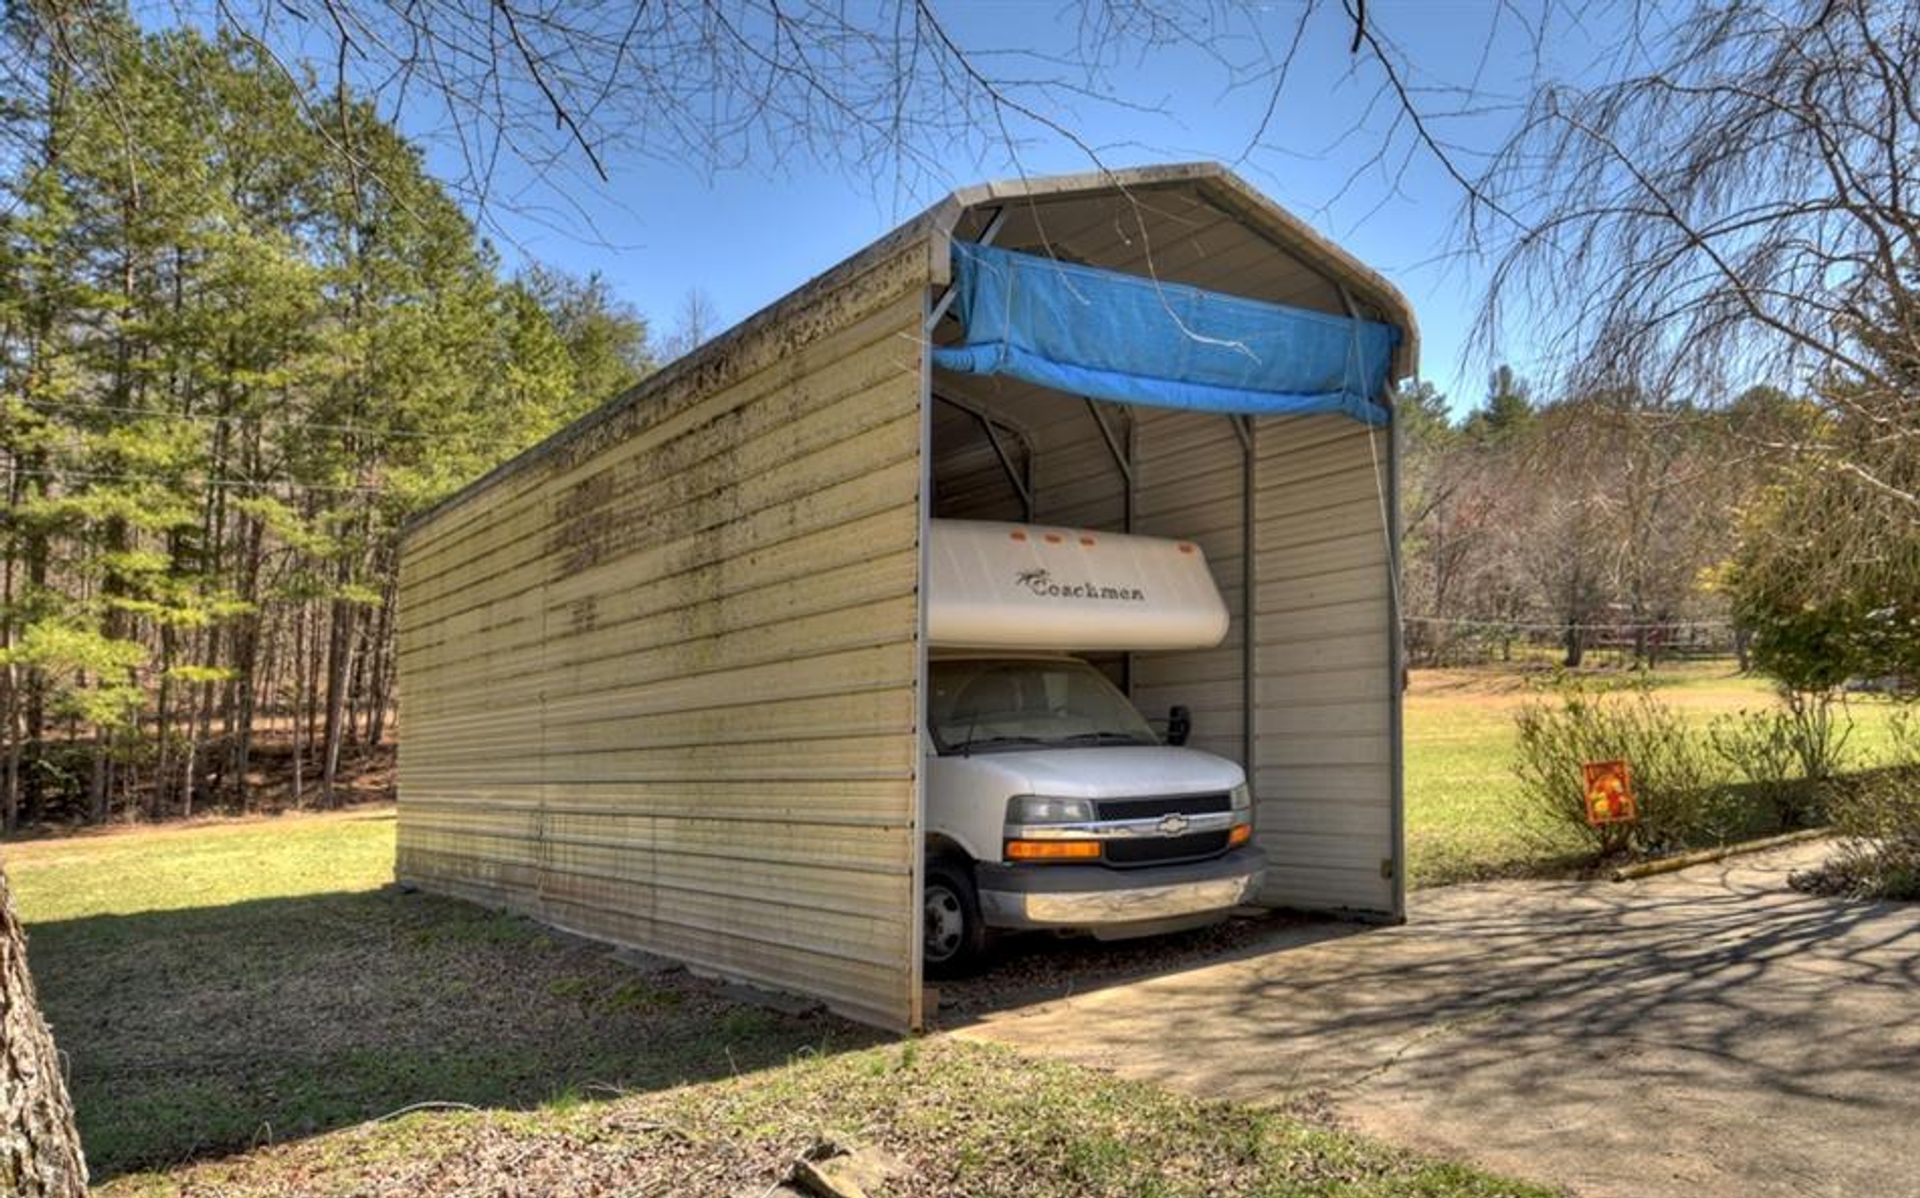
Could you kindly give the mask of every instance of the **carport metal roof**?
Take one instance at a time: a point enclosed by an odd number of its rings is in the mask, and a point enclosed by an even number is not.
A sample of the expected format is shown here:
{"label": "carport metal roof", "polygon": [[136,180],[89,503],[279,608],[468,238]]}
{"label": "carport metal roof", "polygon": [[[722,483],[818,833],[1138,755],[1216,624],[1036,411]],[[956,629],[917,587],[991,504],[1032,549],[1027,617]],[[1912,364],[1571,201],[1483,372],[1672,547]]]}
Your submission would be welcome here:
{"label": "carport metal roof", "polygon": [[[951,282],[950,241],[977,239],[997,218],[996,245],[1229,294],[1382,321],[1401,330],[1389,379],[1406,377],[1418,361],[1418,326],[1408,300],[1381,275],[1254,190],[1219,163],[1197,162],[1004,181],[961,188],[860,251],[435,505],[407,520],[408,531],[578,440],[589,431],[729,356],[740,342],[805,311],[819,297],[877,266],[916,240],[927,243],[931,277],[938,286]],[[935,334],[952,337],[956,326],[949,320]]]}

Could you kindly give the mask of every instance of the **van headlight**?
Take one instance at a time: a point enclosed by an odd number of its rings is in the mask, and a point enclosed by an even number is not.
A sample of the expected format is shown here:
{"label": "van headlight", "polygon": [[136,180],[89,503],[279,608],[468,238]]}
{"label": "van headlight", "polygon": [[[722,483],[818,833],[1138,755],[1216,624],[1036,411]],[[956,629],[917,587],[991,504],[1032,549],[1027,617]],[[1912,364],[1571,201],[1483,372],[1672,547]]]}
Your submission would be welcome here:
{"label": "van headlight", "polygon": [[1091,822],[1094,817],[1091,801],[1085,799],[1027,795],[1009,799],[1005,823],[1011,826],[1025,826],[1045,824],[1066,824]]}
{"label": "van headlight", "polygon": [[1229,795],[1232,814],[1232,824],[1229,831],[1228,846],[1236,849],[1252,841],[1253,827],[1252,795],[1249,786],[1244,782],[1233,788]]}

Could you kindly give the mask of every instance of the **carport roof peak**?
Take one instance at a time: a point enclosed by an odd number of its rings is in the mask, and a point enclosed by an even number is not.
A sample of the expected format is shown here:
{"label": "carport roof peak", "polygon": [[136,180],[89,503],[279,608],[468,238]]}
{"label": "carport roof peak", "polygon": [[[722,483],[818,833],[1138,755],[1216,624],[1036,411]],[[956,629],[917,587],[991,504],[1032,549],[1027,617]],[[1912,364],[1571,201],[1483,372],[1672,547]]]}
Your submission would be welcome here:
{"label": "carport roof peak", "polygon": [[1131,201],[1141,234],[1150,236],[1144,222],[1156,199],[1184,195],[1203,202],[1259,235],[1276,249],[1293,256],[1336,288],[1341,288],[1403,333],[1402,359],[1410,371],[1417,358],[1417,322],[1409,302],[1389,280],[1256,189],[1222,163],[1202,160],[990,181],[958,188],[876,245],[922,231],[971,240],[998,209],[1016,212],[1111,196]]}

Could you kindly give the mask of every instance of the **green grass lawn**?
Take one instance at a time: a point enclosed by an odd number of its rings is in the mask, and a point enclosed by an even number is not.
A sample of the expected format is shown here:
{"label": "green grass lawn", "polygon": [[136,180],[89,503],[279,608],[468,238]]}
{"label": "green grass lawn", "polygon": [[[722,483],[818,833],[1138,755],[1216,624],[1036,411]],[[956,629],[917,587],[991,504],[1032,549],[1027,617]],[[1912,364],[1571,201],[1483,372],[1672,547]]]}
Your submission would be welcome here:
{"label": "green grass lawn", "polygon": [[[1511,768],[1516,746],[1514,715],[1534,694],[1516,674],[1498,671],[1417,671],[1405,705],[1405,781],[1409,875],[1415,887],[1563,869],[1579,845],[1529,826]],[[1660,697],[1703,727],[1716,716],[1777,703],[1768,681],[1738,673],[1730,662],[1683,663],[1656,673],[1651,680]],[[1861,768],[1886,763],[1891,747],[1890,720],[1894,705],[1876,698],[1855,698],[1847,706],[1854,727],[1846,746],[1848,761]]]}
{"label": "green grass lawn", "polygon": [[466,1194],[767,1194],[797,1154],[823,1140],[879,1145],[912,1169],[887,1194],[1008,1196],[1277,1194],[1388,1198],[1543,1194],[1539,1190],[1361,1140],[1276,1110],[1201,1101],[1074,1066],[1030,1060],[1003,1049],[938,1037],[904,1043],[823,1015],[789,1016],[731,1002],[718,986],[681,973],[647,973],[614,960],[605,947],[550,933],[524,920],[390,887],[393,815],[376,811],[118,832],[5,846],[43,1005],[66,1055],[83,1139],[102,1195],[303,1195],[379,1198]]}

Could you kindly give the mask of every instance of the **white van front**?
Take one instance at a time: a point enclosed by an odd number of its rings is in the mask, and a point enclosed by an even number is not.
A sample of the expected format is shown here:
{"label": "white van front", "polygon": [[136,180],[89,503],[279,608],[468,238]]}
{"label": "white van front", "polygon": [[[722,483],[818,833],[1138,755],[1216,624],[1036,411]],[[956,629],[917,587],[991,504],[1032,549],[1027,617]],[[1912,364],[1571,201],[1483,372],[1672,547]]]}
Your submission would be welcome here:
{"label": "white van front", "polygon": [[1220,757],[1166,742],[1098,669],[1066,655],[958,654],[929,662],[927,783],[930,844],[924,942],[925,964],[935,974],[964,970],[982,947],[981,929],[1076,929],[1111,938],[1169,931],[1210,921],[1249,898],[1258,884],[1265,858],[1252,844],[1252,804],[1241,767]]}

